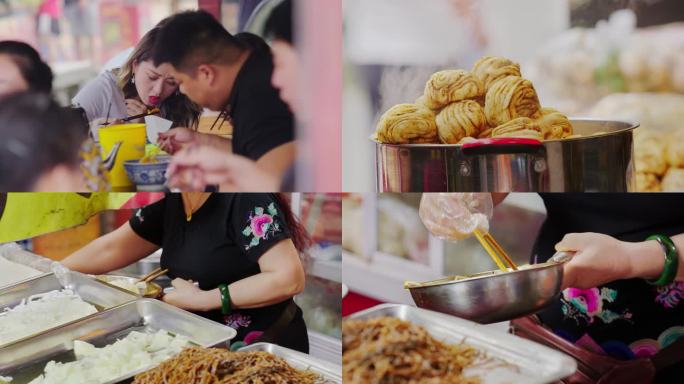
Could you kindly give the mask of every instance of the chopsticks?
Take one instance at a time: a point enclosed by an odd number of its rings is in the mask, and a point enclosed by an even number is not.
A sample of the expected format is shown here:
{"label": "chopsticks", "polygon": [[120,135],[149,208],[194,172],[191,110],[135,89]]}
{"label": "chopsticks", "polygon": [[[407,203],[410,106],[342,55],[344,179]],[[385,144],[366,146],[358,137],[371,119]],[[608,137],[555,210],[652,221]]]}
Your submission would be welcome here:
{"label": "chopsticks", "polygon": [[125,122],[126,122],[137,119],[152,115],[159,114],[161,109],[157,108],[153,108],[141,114],[128,117],[120,120],[120,121]]}
{"label": "chopsticks", "polygon": [[[216,119],[213,123],[210,128],[210,131],[213,131],[214,128],[220,129],[220,128],[225,122],[228,118],[229,114],[226,110],[222,110],[219,114]],[[220,119],[221,121],[222,122],[218,123]]]}
{"label": "chopsticks", "polygon": [[[510,258],[503,249],[489,233],[483,234],[479,229],[475,229],[474,234],[480,243],[501,271],[507,272],[509,267],[514,270],[518,269],[514,262]],[[508,267],[504,264],[504,260],[508,266]]]}
{"label": "chopsticks", "polygon": [[137,282],[142,282],[149,283],[159,277],[165,274],[170,270],[166,269],[163,269],[160,267],[152,271],[146,275],[140,278]]}
{"label": "chopsticks", "polygon": [[[157,114],[161,113],[159,108],[154,108],[148,110],[144,113],[117,120],[115,121],[118,122],[123,123],[127,122],[148,116]],[[111,124],[108,122],[106,122],[101,124],[101,125],[105,126]]]}
{"label": "chopsticks", "polygon": [[107,112],[105,123],[102,125],[107,125],[109,124],[109,120],[112,104],[112,102],[110,101]]}

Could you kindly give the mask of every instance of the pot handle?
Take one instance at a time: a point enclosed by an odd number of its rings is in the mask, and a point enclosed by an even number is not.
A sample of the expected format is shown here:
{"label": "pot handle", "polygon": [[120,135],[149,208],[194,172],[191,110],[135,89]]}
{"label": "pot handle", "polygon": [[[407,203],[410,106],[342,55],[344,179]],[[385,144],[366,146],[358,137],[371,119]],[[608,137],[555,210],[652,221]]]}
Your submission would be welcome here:
{"label": "pot handle", "polygon": [[515,138],[504,137],[500,138],[492,138],[480,139],[462,145],[462,153],[465,155],[503,154],[528,153],[533,153],[543,149],[543,145],[540,140],[525,138]]}

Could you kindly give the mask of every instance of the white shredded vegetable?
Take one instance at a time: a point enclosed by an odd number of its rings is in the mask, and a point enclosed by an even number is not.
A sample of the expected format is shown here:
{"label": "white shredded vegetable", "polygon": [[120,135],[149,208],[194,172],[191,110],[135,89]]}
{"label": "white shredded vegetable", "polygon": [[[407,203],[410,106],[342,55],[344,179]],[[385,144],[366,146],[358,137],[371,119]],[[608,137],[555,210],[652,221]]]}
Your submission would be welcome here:
{"label": "white shredded vegetable", "polygon": [[33,380],[29,384],[99,383],[104,383],[121,377],[142,369],[150,369],[167,359],[176,355],[189,344],[188,339],[182,336],[173,336],[165,331],[161,330],[151,334],[143,333],[134,331],[124,338],[102,348],[97,348],[88,343],[80,341],[74,341],[74,350],[77,360],[73,362],[63,363],[51,361],[47,364],[42,375]]}
{"label": "white shredded vegetable", "polygon": [[52,328],[97,312],[96,307],[84,301],[70,289],[63,289],[35,295],[21,301],[21,303],[0,313],[0,346],[48,329]]}

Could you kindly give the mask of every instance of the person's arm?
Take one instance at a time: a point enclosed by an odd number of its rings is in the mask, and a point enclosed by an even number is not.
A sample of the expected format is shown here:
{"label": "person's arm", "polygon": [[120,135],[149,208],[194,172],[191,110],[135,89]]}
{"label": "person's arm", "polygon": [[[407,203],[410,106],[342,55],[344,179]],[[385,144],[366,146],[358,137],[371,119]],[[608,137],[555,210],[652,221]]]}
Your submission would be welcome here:
{"label": "person's arm", "polygon": [[[249,191],[253,192],[262,191],[268,191],[272,192],[278,190],[281,182],[285,174],[294,162],[296,151],[296,142],[290,142],[281,145],[271,150],[259,158],[255,163],[256,167],[251,167],[256,171],[252,176],[253,178],[257,177],[262,178],[254,183],[255,190],[246,189],[243,185],[232,180],[227,180],[219,185],[219,191]],[[267,188],[275,187],[271,189]]]}
{"label": "person's arm", "polygon": [[[563,288],[571,287],[586,289],[617,280],[634,278],[651,279],[657,278],[663,271],[665,259],[663,250],[656,240],[637,242],[629,242],[621,241],[607,235],[595,233],[572,233],[565,236],[555,247],[557,251],[564,251],[575,252],[574,257],[564,266]],[[671,238],[678,250],[679,265],[675,281],[684,281],[684,234],[679,234]]]}
{"label": "person's arm", "polygon": [[104,105],[107,104],[106,92],[102,88],[100,79],[96,78],[87,83],[75,96],[72,100],[72,104],[83,109],[89,122],[99,118],[104,118],[107,116],[101,116],[107,112],[102,112],[102,110],[108,108]]}
{"label": "person's arm", "polygon": [[270,192],[277,191],[280,187],[281,179],[263,170],[256,162],[245,157],[224,152],[211,146],[201,145],[194,145],[175,153],[167,170],[168,183],[172,187],[184,190],[192,190],[197,191],[205,189],[207,185],[220,185],[220,191]]}
{"label": "person's arm", "polygon": [[148,241],[137,235],[133,230],[128,222],[114,231],[98,238],[94,240],[82,248],[61,261],[67,268],[84,273],[93,274],[102,274],[125,267],[145,257],[159,249],[159,246]]}
{"label": "person's arm", "polygon": [[280,145],[269,151],[259,158],[255,163],[262,169],[281,179],[294,162],[296,154],[296,142],[293,141]]}
{"label": "person's arm", "polygon": [[126,117],[121,110],[124,106],[124,98],[123,93],[118,87],[115,81],[111,77],[112,73],[102,73],[87,83],[76,95],[72,100],[73,105],[83,108],[88,119],[91,122],[98,120],[104,121],[108,116],[110,122],[119,119]]}
{"label": "person's arm", "polygon": [[232,153],[232,145],[231,140],[225,138],[218,135],[202,133],[197,133],[198,139],[198,143],[202,145],[209,145],[222,151],[226,153]]}
{"label": "person's arm", "polygon": [[173,154],[194,145],[205,146],[209,146],[217,149],[224,153],[232,153],[232,145],[230,140],[217,135],[201,133],[197,132],[185,127],[175,127],[166,132],[159,133],[157,143],[161,149],[168,153]]}
{"label": "person's arm", "polygon": [[[231,308],[257,308],[275,304],[281,302],[298,294],[303,291],[305,283],[305,273],[297,251],[291,239],[284,239],[272,247],[261,256],[258,261],[261,272],[257,274],[235,282],[229,285],[229,291],[231,299]],[[163,300],[180,308],[197,311],[205,311],[221,309],[222,304],[220,292],[218,288],[206,291],[201,290],[188,281],[176,278],[171,284],[177,289],[164,296]]]}

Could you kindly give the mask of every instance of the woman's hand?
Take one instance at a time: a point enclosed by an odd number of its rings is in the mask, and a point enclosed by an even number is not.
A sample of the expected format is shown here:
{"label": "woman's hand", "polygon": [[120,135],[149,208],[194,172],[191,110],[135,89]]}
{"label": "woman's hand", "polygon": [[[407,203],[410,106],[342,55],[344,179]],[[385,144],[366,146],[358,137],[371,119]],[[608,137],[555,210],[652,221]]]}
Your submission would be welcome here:
{"label": "woman's hand", "polygon": [[489,231],[489,220],[492,216],[493,208],[492,195],[487,193],[424,193],[421,199],[419,211],[419,216],[428,230],[434,235],[445,240],[456,241],[470,236],[477,229],[485,233]]}
{"label": "woman's hand", "polygon": [[595,233],[572,233],[566,235],[555,247],[557,251],[575,252],[574,257],[564,266],[563,289],[570,287],[584,289],[595,287],[617,280],[633,278],[655,278],[662,272],[664,261],[663,251],[657,241],[633,242],[624,242],[607,235]]}
{"label": "woman's hand", "polygon": [[190,190],[195,191],[204,190],[207,185],[216,185],[229,186],[231,190],[240,191],[258,192],[275,191],[281,187],[279,178],[261,169],[257,163],[247,158],[227,153],[215,147],[208,145],[193,145],[178,152],[174,155],[167,171],[170,186],[184,190]]}
{"label": "woman's hand", "polygon": [[[134,116],[146,113],[148,109],[146,105],[140,101],[133,99],[126,99],[125,102],[127,112],[128,116]],[[133,122],[139,122],[143,119],[137,119],[137,121],[130,121]]]}
{"label": "woman's hand", "polygon": [[198,143],[200,134],[188,128],[178,127],[165,132],[160,132],[158,136],[158,144],[161,149],[168,153],[172,154],[192,144]]}
{"label": "woman's hand", "polygon": [[172,281],[172,285],[175,289],[162,297],[163,301],[179,308],[191,311],[208,311],[220,307],[220,294],[216,298],[217,290],[205,291],[194,285],[193,281],[177,278]]}

